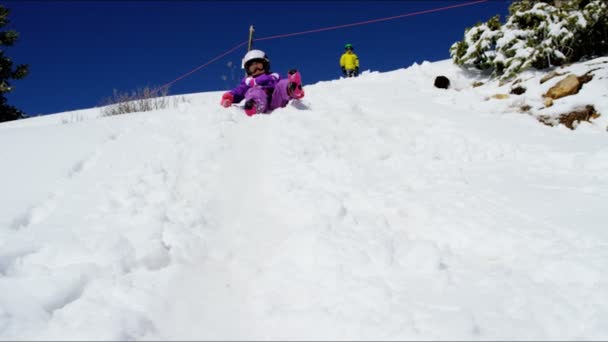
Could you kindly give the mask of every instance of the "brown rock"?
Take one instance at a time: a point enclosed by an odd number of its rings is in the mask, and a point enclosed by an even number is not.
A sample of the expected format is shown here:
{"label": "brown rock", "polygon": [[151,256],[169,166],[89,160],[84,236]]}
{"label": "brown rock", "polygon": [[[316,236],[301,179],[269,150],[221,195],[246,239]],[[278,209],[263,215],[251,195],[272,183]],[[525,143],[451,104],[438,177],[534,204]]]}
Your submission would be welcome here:
{"label": "brown rock", "polygon": [[557,99],[574,94],[578,93],[582,85],[577,76],[571,73],[570,75],[560,81],[554,86],[548,90],[544,97],[549,97],[553,99]]}
{"label": "brown rock", "polygon": [[593,120],[601,116],[596,111],[593,105],[588,105],[581,109],[575,110],[569,113],[560,115],[559,118],[559,123],[563,124],[569,128],[574,130],[574,122],[578,123],[581,121],[585,121],[590,122],[592,118]]}
{"label": "brown rock", "polygon": [[594,75],[593,74],[589,74],[589,72],[587,72],[587,73],[577,78],[581,84],[584,84],[592,80]]}

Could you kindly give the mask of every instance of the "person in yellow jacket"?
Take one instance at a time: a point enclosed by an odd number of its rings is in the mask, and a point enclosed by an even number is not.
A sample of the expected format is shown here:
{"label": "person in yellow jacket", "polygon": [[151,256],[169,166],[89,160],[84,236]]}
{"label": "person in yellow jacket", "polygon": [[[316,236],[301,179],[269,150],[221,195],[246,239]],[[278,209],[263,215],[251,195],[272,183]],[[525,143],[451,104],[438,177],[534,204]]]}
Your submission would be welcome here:
{"label": "person in yellow jacket", "polygon": [[359,60],[357,56],[353,51],[353,47],[352,44],[345,44],[345,51],[342,55],[340,59],[340,64],[344,77],[357,77],[359,73]]}

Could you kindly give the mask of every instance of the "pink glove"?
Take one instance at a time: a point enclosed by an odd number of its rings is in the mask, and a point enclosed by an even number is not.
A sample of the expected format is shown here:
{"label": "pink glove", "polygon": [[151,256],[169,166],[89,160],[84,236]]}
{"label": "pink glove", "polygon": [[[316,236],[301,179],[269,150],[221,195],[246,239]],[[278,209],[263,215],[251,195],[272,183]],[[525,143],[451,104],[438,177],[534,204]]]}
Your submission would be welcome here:
{"label": "pink glove", "polygon": [[229,92],[225,92],[222,97],[221,104],[223,107],[230,107],[233,101],[233,95]]}

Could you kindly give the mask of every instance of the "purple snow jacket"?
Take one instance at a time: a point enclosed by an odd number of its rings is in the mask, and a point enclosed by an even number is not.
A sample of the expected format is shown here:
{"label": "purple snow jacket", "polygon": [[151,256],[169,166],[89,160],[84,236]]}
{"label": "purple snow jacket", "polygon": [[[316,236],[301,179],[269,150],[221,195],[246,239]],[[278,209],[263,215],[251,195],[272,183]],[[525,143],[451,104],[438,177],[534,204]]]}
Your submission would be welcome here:
{"label": "purple snow jacket", "polygon": [[251,99],[255,100],[257,106],[260,110],[260,112],[265,113],[279,107],[285,107],[291,98],[287,92],[288,79],[281,79],[280,74],[267,72],[256,77],[248,76],[243,78],[239,85],[230,91],[234,98],[233,102],[238,103],[244,99],[248,100]]}

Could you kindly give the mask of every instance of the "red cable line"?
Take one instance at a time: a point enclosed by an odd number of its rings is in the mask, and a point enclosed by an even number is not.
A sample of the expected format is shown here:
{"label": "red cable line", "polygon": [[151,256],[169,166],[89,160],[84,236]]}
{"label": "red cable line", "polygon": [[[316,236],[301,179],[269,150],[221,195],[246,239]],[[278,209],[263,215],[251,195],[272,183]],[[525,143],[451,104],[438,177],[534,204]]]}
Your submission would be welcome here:
{"label": "red cable line", "polygon": [[285,37],[305,34],[324,31],[342,28],[355,26],[396,19],[405,17],[412,16],[434,12],[439,11],[450,9],[458,7],[467,6],[480,3],[486,2],[489,0],[481,0],[467,3],[448,6],[439,8],[416,12],[404,14],[399,15],[385,18],[376,19],[353,23],[348,24],[329,27],[293,33],[272,36],[254,39],[254,41],[258,41],[267,40]]}
{"label": "red cable line", "polygon": [[[253,39],[253,41],[260,41],[312,33],[337,29],[368,24],[384,21],[392,20],[400,18],[418,15],[445,10],[487,2],[489,0],[480,0],[476,1],[422,11],[409,13],[383,18],[376,19],[329,27],[304,31]],[[155,93],[162,89],[171,85],[176,82],[197,71],[210,64],[240,47],[248,43],[248,41],[240,43],[232,48],[217,56],[205,63],[169,82],[159,87],[152,92]]]}
{"label": "red cable line", "polygon": [[241,43],[240,43],[232,48],[217,56],[205,63],[173,80],[173,81],[167,83],[159,87],[151,93],[155,93],[159,91],[159,90],[169,86],[172,84],[197,71],[217,60],[222,57],[230,53],[243,45],[247,44],[248,42],[249,41],[245,41]]}

